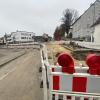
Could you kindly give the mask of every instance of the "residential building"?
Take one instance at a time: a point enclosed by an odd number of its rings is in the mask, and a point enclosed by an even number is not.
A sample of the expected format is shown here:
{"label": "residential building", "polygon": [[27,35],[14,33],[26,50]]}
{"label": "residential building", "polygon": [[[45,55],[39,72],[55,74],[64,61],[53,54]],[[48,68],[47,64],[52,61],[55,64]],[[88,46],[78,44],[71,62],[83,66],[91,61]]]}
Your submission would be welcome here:
{"label": "residential building", "polygon": [[13,37],[12,39],[11,34],[6,34],[5,33],[4,38],[5,43],[12,43],[13,41]]}
{"label": "residential building", "polygon": [[14,43],[25,42],[29,42],[34,41],[34,39],[35,33],[31,32],[23,31],[15,31],[17,32],[13,32],[9,35],[7,35],[7,41],[10,43]]}
{"label": "residential building", "polygon": [[95,43],[99,43],[100,45],[100,16],[99,18],[94,24],[92,27],[95,27],[93,37],[94,35],[94,41]]}
{"label": "residential building", "polygon": [[0,45],[1,45],[5,44],[4,37],[0,37]]}
{"label": "residential building", "polygon": [[100,0],[96,0],[93,4],[91,4],[89,8],[74,22],[72,26],[73,28],[72,35],[73,33],[73,38],[84,38],[86,42],[87,41],[93,41],[93,37],[94,39],[93,34],[95,29],[94,25],[93,27],[91,27],[96,21],[100,16]]}

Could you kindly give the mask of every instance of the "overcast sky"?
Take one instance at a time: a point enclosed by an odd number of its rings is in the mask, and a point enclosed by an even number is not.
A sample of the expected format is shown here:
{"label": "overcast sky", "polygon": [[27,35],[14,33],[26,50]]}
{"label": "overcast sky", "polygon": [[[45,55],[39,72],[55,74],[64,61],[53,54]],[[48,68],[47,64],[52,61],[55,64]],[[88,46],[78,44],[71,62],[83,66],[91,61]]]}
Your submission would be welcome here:
{"label": "overcast sky", "polygon": [[37,34],[35,35],[42,35],[43,33],[47,33],[51,35],[52,35],[56,27],[56,26],[60,24],[62,15],[63,15],[63,11],[67,8],[73,8],[78,10],[79,14],[82,14],[90,5],[90,4],[94,2],[96,0],[0,0],[0,36],[6,33],[9,33],[17,30],[26,31],[31,31],[35,33]]}

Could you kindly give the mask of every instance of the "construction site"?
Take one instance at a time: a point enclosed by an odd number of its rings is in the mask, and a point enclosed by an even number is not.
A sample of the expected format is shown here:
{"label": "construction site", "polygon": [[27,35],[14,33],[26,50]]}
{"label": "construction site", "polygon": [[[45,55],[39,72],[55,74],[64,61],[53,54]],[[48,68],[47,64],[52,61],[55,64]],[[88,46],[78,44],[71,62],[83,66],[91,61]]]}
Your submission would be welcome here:
{"label": "construction site", "polygon": [[[52,42],[38,43],[32,43],[26,44],[28,43],[16,44],[10,44],[2,48],[0,48],[0,99],[3,100],[34,100],[36,97],[36,100],[76,100],[80,99],[81,100],[85,99],[98,100],[100,99],[100,89],[96,87],[100,84],[99,73],[99,67],[97,72],[96,67],[92,69],[89,69],[89,66],[86,61],[86,57],[90,54],[94,55],[89,57],[90,62],[92,58],[92,64],[94,64],[94,66],[98,66],[99,63],[100,65],[100,62],[94,60],[97,59],[95,56],[99,57],[100,54],[100,50],[82,47],[72,42],[66,41],[56,41],[54,42],[50,41]],[[70,80],[72,76],[74,77],[78,77],[79,79],[76,78],[75,82],[76,80],[75,90],[71,90],[70,88],[72,83],[71,84],[71,80]],[[87,81],[84,79],[88,76],[91,80],[89,91],[87,91],[86,86],[84,82]],[[92,81],[91,76],[93,78],[94,76],[93,82],[94,80],[96,81],[92,83]],[[64,81],[60,83],[60,80]],[[64,84],[60,87],[60,86],[61,84]],[[63,79],[60,79],[61,76]],[[71,66],[70,68],[70,64],[71,62]],[[95,84],[97,85],[95,88]],[[83,85],[83,87],[82,88],[82,83]]]}

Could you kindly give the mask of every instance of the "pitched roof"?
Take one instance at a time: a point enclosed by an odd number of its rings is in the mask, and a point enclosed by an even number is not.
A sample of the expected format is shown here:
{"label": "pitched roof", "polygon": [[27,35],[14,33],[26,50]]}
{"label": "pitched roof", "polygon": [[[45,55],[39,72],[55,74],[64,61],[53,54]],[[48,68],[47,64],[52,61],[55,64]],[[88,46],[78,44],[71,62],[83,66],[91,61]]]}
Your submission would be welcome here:
{"label": "pitched roof", "polygon": [[97,2],[100,3],[100,0],[96,0],[93,4],[91,4],[89,8],[76,20],[72,25],[73,25],[80,19],[81,19],[82,16],[89,10],[91,6],[95,6],[96,1]]}

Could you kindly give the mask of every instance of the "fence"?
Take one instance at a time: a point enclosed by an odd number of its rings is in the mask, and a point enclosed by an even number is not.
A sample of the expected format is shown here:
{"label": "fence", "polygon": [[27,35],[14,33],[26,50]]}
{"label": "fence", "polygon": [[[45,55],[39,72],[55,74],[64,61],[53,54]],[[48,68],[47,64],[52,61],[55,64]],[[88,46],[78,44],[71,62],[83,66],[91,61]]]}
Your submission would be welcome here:
{"label": "fence", "polygon": [[31,42],[33,43],[29,42],[31,43],[24,43],[12,44],[8,44],[3,47],[8,48],[18,48],[20,49],[23,48],[21,49],[26,48],[40,48],[40,44],[36,42]]}
{"label": "fence", "polygon": [[[91,97],[98,99],[100,99],[100,88],[99,86],[100,82],[100,78],[99,76],[91,75],[90,75],[86,73],[80,73],[68,74],[60,72],[50,72],[52,73],[48,75],[50,75],[50,90],[52,95],[51,95],[52,97],[50,98],[52,98],[54,93],[59,95],[56,95],[53,97],[57,98],[56,97],[57,96],[58,99],[59,96],[59,98],[63,98],[63,96],[72,96],[70,95],[74,96],[73,95],[77,97],[75,98],[80,97],[88,98]],[[59,94],[61,94],[63,95],[61,95]],[[59,100],[57,99],[55,100]],[[62,100],[64,99],[60,99]],[[64,100],[66,100],[65,98]]]}
{"label": "fence", "polygon": [[[42,80],[43,80],[44,100],[100,100],[100,88],[99,88],[99,84],[100,84],[100,76],[96,76],[94,75],[94,76],[89,75],[89,74],[85,73],[87,71],[87,68],[84,69],[83,67],[84,70],[83,73],[80,73],[80,71],[81,69],[78,68],[78,69],[75,70],[78,70],[79,73],[78,74],[76,73],[76,75],[67,74],[63,73],[60,71],[60,67],[58,68],[54,66],[53,67],[49,63],[48,61],[47,49],[45,45],[42,45],[44,47],[41,49],[41,61],[42,61]],[[79,87],[77,86],[77,88],[76,89],[77,91],[75,91],[70,88],[69,88],[71,86],[72,83],[68,82],[69,80],[68,81],[67,80],[66,81],[64,79],[66,79],[66,77],[78,76],[78,77],[82,77],[83,79],[82,79],[82,82],[79,80],[79,82],[81,82],[81,83],[78,83],[78,84],[80,84],[80,86]],[[88,85],[88,90],[85,90],[85,93],[83,88],[84,87],[84,83],[83,86],[81,87],[81,84],[82,82],[84,82],[84,78],[83,77],[89,77],[91,81],[92,80],[91,78],[94,78],[94,80],[92,82],[93,83],[91,86],[93,87],[89,87],[89,85]],[[61,80],[59,80],[58,76],[63,77],[63,79],[62,79],[62,83],[59,84],[59,81],[61,81]],[[56,72],[52,72],[52,68],[55,68],[55,70],[59,70],[59,71],[56,71]],[[80,90],[77,90],[77,88],[80,88],[83,89],[81,92]],[[91,82],[88,83],[91,84]],[[97,79],[96,81],[95,79]],[[63,85],[61,86],[61,84]],[[68,78],[71,79],[71,78]],[[77,85],[77,83],[76,84]],[[95,84],[93,85],[93,84]],[[95,86],[95,85],[97,85]],[[92,90],[91,89],[92,88]],[[93,89],[95,89],[93,90]],[[57,76],[57,77],[56,76]],[[80,78],[79,78],[80,79]],[[68,83],[67,83],[68,82]],[[93,83],[94,82],[94,83]],[[76,86],[75,86],[76,87]],[[69,90],[68,90],[69,89]],[[92,92],[91,92],[92,91]]]}

